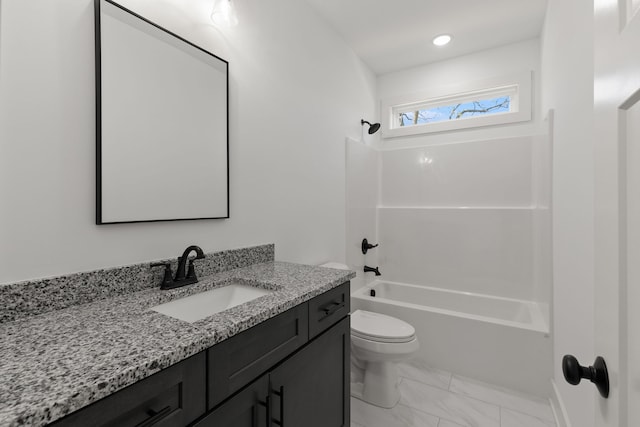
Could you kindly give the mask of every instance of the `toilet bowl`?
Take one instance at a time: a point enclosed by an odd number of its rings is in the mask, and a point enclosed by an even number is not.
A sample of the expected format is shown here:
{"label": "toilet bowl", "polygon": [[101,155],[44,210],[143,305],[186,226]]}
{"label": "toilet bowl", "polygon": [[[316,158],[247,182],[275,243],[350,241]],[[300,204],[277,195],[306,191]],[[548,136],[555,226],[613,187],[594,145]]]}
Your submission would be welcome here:
{"label": "toilet bowl", "polygon": [[352,374],[351,395],[371,404],[385,408],[392,408],[399,402],[398,377],[395,362],[408,358],[419,349],[419,343],[415,335],[415,330],[413,326],[399,319],[385,315],[356,309],[351,315],[351,345],[352,353],[351,362]]}

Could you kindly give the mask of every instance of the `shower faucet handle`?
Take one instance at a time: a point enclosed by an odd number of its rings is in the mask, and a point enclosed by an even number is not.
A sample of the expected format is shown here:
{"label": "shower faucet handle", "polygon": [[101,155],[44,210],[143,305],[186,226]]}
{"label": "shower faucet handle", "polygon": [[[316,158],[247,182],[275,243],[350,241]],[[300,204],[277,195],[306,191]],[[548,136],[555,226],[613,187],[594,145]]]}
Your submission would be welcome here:
{"label": "shower faucet handle", "polygon": [[361,245],[362,253],[365,254],[367,253],[369,249],[372,249],[378,247],[378,244],[370,244],[366,238],[364,240],[363,238]]}

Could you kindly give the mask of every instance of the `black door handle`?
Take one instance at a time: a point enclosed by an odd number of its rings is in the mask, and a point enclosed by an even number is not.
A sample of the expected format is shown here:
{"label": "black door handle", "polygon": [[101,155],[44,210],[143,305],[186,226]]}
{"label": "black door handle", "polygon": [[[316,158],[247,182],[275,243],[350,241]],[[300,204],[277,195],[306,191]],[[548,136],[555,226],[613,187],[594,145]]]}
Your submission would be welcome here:
{"label": "black door handle", "polygon": [[564,355],[562,362],[562,368],[565,379],[569,384],[576,385],[580,383],[581,379],[587,379],[595,384],[600,394],[604,398],[608,398],[609,392],[609,384],[608,373],[605,361],[602,357],[598,356],[595,361],[593,366],[585,367],[581,366],[576,358],[572,355]]}

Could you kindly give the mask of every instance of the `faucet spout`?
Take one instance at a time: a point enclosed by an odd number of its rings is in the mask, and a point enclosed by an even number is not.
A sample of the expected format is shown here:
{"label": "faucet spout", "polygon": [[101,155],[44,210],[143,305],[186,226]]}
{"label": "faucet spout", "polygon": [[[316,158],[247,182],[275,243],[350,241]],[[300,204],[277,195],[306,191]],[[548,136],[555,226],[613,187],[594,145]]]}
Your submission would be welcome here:
{"label": "faucet spout", "polygon": [[182,256],[178,260],[178,267],[174,281],[177,282],[184,281],[187,279],[194,279],[189,283],[196,283],[197,279],[195,275],[195,271],[193,268],[193,260],[190,260],[189,271],[188,278],[186,272],[186,263],[188,259],[189,254],[194,251],[196,252],[196,257],[193,259],[204,259],[205,257],[203,250],[198,246],[193,245],[186,248]]}

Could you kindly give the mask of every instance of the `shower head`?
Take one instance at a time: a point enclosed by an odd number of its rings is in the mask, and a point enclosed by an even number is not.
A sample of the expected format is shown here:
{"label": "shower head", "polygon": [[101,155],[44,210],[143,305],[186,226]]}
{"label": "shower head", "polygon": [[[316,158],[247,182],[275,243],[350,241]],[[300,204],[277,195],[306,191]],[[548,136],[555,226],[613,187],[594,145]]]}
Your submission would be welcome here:
{"label": "shower head", "polygon": [[380,126],[380,124],[379,123],[375,123],[373,124],[369,122],[362,119],[361,121],[361,125],[364,125],[365,123],[369,125],[369,129],[368,132],[369,134],[373,134],[379,130]]}

